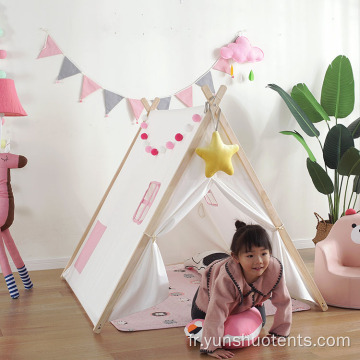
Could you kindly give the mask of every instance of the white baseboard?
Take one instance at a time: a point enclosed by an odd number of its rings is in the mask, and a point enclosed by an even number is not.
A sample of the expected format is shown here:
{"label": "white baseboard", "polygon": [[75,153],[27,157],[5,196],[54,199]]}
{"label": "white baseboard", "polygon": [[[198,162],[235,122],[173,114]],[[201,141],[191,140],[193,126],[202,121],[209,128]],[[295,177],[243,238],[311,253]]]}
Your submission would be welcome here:
{"label": "white baseboard", "polygon": [[[70,259],[71,258],[51,258],[53,259],[48,259],[28,260],[24,259],[25,265],[28,271],[46,270],[57,269],[64,269]],[[16,271],[16,267],[13,263],[12,261],[9,261],[12,271]]]}
{"label": "white baseboard", "polygon": [[314,248],[315,246],[312,240],[308,239],[300,239],[298,240],[294,240],[293,242],[297,250],[298,249],[303,249],[310,248]]}
{"label": "white baseboard", "polygon": [[[70,259],[71,258],[49,258],[51,259],[25,260],[26,268],[30,271],[44,270],[59,269],[64,269]],[[298,240],[294,240],[293,242],[296,248],[297,249],[314,248],[315,246],[312,240],[304,239],[300,239]],[[16,268],[12,261],[9,261],[11,267],[13,271],[16,271]]]}

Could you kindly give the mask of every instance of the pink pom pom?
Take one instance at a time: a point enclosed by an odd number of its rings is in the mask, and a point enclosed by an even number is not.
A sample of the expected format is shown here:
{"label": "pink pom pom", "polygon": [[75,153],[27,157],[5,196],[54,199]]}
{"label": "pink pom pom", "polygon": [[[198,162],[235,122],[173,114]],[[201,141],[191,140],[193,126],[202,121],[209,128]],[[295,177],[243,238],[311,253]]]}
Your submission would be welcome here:
{"label": "pink pom pom", "polygon": [[174,148],[174,143],[170,141],[169,140],[166,144],[166,148],[171,150],[172,149]]}
{"label": "pink pom pom", "polygon": [[151,151],[151,154],[154,156],[158,155],[158,153],[159,153],[157,149],[153,148]]}
{"label": "pink pom pom", "polygon": [[148,139],[148,135],[146,133],[142,133],[141,135],[141,139],[145,140]]}
{"label": "pink pom pom", "polygon": [[142,129],[146,129],[148,126],[149,125],[145,122],[142,122],[140,126]]}
{"label": "pink pom pom", "polygon": [[192,116],[192,120],[195,122],[200,122],[201,120],[201,115],[197,114],[195,114]]}
{"label": "pink pom pom", "polygon": [[356,214],[356,210],[355,210],[351,208],[347,210],[346,209],[345,215],[351,215]]}
{"label": "pink pom pom", "polygon": [[151,146],[147,146],[146,145],[145,150],[147,153],[151,153],[152,147]]}
{"label": "pink pom pom", "polygon": [[183,139],[183,135],[179,133],[178,132],[175,136],[175,140],[178,141],[182,141]]}
{"label": "pink pom pom", "polygon": [[0,59],[5,59],[7,56],[7,52],[4,50],[0,50]]}

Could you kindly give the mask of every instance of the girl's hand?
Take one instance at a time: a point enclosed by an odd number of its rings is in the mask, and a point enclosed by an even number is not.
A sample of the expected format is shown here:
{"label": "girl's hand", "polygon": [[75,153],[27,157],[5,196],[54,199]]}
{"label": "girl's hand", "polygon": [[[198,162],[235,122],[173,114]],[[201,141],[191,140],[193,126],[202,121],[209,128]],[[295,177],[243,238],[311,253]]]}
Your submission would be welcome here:
{"label": "girl's hand", "polygon": [[211,353],[208,353],[208,355],[218,359],[228,359],[233,357],[234,355],[235,354],[231,352],[224,349],[220,349],[220,348]]}

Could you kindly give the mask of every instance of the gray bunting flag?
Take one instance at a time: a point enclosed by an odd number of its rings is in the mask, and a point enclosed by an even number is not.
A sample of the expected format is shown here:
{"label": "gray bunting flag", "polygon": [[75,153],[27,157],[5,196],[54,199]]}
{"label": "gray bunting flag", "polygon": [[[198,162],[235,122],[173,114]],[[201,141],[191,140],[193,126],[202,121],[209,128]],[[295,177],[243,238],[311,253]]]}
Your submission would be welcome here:
{"label": "gray bunting flag", "polygon": [[168,110],[170,105],[171,97],[167,97],[165,98],[161,98],[159,103],[157,107],[158,110]]}
{"label": "gray bunting flag", "polygon": [[209,71],[197,81],[196,84],[197,85],[201,87],[205,85],[208,85],[212,93],[215,94],[215,88],[214,88],[212,76],[210,71]]}
{"label": "gray bunting flag", "polygon": [[108,115],[111,110],[125,97],[122,96],[104,89],[104,93],[105,107],[106,115]]}
{"label": "gray bunting flag", "polygon": [[60,80],[82,72],[66,57],[65,56],[59,73],[59,74],[57,79]]}

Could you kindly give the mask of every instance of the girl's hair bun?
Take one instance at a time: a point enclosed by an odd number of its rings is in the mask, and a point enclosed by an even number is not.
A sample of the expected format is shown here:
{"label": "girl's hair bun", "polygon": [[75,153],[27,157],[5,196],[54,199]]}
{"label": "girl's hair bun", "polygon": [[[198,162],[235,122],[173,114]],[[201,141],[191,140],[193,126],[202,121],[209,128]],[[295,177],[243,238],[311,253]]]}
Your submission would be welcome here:
{"label": "girl's hair bun", "polygon": [[237,230],[246,226],[247,225],[243,222],[238,220],[235,222],[235,226]]}

